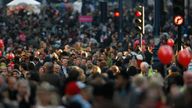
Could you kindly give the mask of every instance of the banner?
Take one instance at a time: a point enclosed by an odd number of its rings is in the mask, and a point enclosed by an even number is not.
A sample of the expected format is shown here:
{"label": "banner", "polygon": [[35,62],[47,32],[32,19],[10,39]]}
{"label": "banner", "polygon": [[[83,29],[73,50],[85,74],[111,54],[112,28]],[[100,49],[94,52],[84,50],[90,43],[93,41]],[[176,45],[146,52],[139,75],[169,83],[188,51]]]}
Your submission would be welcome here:
{"label": "banner", "polygon": [[82,23],[89,22],[93,22],[93,17],[91,16],[79,16],[79,22]]}

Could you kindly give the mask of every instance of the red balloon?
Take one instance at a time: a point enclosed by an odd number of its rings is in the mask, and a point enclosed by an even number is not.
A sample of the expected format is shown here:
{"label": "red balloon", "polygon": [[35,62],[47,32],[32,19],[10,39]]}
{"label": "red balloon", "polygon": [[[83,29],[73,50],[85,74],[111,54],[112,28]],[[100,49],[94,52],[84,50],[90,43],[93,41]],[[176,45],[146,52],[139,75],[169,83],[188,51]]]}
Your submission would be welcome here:
{"label": "red balloon", "polygon": [[158,51],[158,57],[161,63],[167,65],[165,64],[170,64],[172,60],[173,56],[174,55],[173,50],[170,46],[166,45],[164,45],[160,47]]}
{"label": "red balloon", "polygon": [[3,54],[1,50],[0,52],[0,56],[1,58]]}
{"label": "red balloon", "polygon": [[9,53],[7,56],[8,59],[11,60],[15,58],[15,55],[13,53]]}
{"label": "red balloon", "polygon": [[4,42],[1,38],[0,41],[0,48],[4,47]]}
{"label": "red balloon", "polygon": [[187,67],[191,60],[191,52],[190,54],[189,50],[185,49],[183,50],[181,50],[178,54],[177,59],[180,65],[184,66],[182,67]]}
{"label": "red balloon", "polygon": [[[136,48],[139,44],[140,46],[140,40],[136,40],[134,43],[134,48]],[[145,45],[146,44],[145,40],[142,40],[142,45]]]}
{"label": "red balloon", "polygon": [[174,40],[170,38],[170,39],[167,40],[167,45],[171,46],[172,48],[174,45]]}

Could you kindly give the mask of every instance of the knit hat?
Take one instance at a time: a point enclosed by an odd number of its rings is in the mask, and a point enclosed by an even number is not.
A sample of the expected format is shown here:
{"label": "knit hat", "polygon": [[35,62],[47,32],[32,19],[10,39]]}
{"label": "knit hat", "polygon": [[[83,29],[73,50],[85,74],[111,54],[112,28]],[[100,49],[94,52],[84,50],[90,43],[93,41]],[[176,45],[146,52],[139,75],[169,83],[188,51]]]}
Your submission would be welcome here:
{"label": "knit hat", "polygon": [[80,93],[80,88],[78,87],[77,82],[71,82],[69,83],[68,83],[65,90],[65,94],[72,96]]}
{"label": "knit hat", "polygon": [[5,63],[3,62],[1,63],[0,64],[0,69],[5,68],[7,67]]}

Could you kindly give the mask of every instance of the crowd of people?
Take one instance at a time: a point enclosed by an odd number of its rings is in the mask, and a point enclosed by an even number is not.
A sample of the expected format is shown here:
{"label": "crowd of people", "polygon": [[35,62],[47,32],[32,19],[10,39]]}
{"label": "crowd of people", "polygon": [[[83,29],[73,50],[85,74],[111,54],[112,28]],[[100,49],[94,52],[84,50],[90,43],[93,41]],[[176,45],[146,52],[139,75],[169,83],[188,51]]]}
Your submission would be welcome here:
{"label": "crowd of people", "polygon": [[[93,24],[80,24],[78,20],[79,13],[73,12],[70,7],[63,12],[51,6],[46,6],[40,14],[28,14],[27,11],[23,10],[7,15],[5,6],[0,11],[0,36],[3,41],[3,45],[0,45],[1,49],[0,60],[0,108],[190,108],[192,105],[192,72],[186,72],[187,68],[183,68],[174,59],[171,64],[165,66],[159,62],[155,64],[153,62],[153,55],[154,43],[153,30],[146,27],[146,34],[144,35],[142,49],[138,43],[139,37],[134,29],[134,9],[124,9],[123,41],[119,41],[118,31],[115,31],[112,13],[114,8],[109,7],[108,12],[109,13],[107,22],[104,24],[100,24],[99,9],[95,8],[95,11],[87,11],[87,14],[93,16]],[[167,39],[171,38],[176,41],[177,27],[167,21],[162,28],[160,39],[162,45],[167,43]],[[182,47],[192,48],[192,33],[189,25],[189,31],[182,37]],[[150,8],[146,8],[146,25],[152,24],[153,18],[153,13]],[[176,49],[176,45],[172,48]]]}

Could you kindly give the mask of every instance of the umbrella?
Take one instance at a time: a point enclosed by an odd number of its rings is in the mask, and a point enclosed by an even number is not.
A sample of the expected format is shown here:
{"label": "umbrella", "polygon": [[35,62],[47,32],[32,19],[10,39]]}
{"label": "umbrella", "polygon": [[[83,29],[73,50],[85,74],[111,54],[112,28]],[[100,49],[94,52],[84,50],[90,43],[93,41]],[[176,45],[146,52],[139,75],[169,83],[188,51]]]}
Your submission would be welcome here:
{"label": "umbrella", "polygon": [[14,0],[12,1],[6,5],[9,6],[16,6],[21,4],[32,5],[40,5],[41,3],[35,0]]}
{"label": "umbrella", "polygon": [[154,31],[153,30],[153,26],[151,24],[147,24],[146,26],[145,24],[145,31],[150,32]]}

